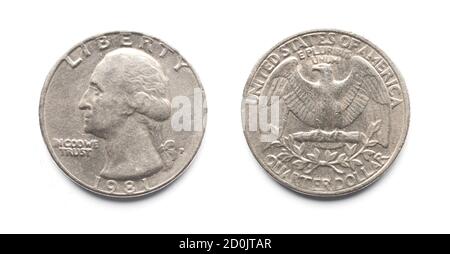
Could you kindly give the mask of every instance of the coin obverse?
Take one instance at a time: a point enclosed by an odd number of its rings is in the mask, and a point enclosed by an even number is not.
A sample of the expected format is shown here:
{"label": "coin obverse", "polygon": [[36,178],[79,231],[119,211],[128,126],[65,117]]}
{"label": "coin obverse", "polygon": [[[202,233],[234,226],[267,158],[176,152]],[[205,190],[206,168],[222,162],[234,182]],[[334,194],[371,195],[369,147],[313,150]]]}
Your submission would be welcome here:
{"label": "coin obverse", "polygon": [[369,41],[352,33],[333,30],[317,30],[296,35],[286,39],[270,50],[258,63],[252,72],[244,89],[242,105],[242,117],[244,133],[251,150],[259,163],[273,178],[286,187],[303,194],[322,197],[339,196],[355,192],[367,186],[379,178],[394,161],[404,143],[409,123],[409,99],[403,79],[391,60],[379,49]]}
{"label": "coin obverse", "polygon": [[42,134],[49,151],[58,166],[74,181],[81,186],[97,194],[114,197],[133,197],[142,195],[158,190],[172,182],[184,171],[198,150],[203,136],[206,119],[206,106],[204,92],[199,80],[189,63],[175,50],[157,38],[134,32],[112,32],[90,38],[77,45],[61,58],[48,76],[41,94],[39,114]]}

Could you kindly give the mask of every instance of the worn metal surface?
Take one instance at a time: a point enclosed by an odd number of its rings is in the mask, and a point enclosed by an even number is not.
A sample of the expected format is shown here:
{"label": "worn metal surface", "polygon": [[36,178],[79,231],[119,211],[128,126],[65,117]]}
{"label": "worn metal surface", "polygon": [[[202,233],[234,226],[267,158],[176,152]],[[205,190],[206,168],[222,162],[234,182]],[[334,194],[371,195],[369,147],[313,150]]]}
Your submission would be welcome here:
{"label": "worn metal surface", "polygon": [[272,177],[285,186],[293,190],[304,194],[323,197],[338,196],[351,193],[361,189],[378,179],[392,163],[403,145],[409,125],[409,101],[404,81],[399,72],[391,61],[382,51],[369,41],[355,34],[336,30],[318,30],[303,33],[287,38],[272,49],[260,60],[252,72],[244,89],[242,108],[242,117],[245,136],[253,154],[261,165]]}
{"label": "worn metal surface", "polygon": [[206,108],[203,89],[193,69],[178,52],[157,38],[134,32],[113,32],[92,37],[73,47],[56,65],[48,76],[42,92],[39,112],[42,133],[49,151],[59,167],[73,180],[84,188],[99,194],[116,197],[134,197],[155,191],[167,185],[180,175],[192,160],[200,145],[203,136],[206,117]]}

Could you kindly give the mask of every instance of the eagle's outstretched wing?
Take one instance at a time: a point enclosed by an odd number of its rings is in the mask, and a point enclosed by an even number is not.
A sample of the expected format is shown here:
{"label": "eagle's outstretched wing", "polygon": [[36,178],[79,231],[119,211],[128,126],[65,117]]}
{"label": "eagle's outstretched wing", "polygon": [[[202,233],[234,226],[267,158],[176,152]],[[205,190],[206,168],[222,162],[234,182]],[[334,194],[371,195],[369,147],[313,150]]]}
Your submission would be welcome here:
{"label": "eagle's outstretched wing", "polygon": [[[390,99],[386,88],[382,79],[373,66],[372,66],[363,58],[359,56],[353,56],[351,60],[352,69],[348,77],[342,81],[337,83],[338,87],[336,97],[339,106],[340,116],[339,128],[344,128],[352,123],[365,111],[366,121],[374,122],[380,120],[382,125],[378,138],[381,144],[386,146],[388,141],[390,118]],[[369,103],[372,101],[376,103]]]}
{"label": "eagle's outstretched wing", "polygon": [[279,96],[285,104],[288,110],[288,111],[284,112],[283,118],[286,118],[289,111],[293,112],[296,117],[301,121],[306,124],[313,127],[317,127],[315,119],[318,112],[320,112],[320,105],[318,102],[319,97],[315,87],[317,84],[307,81],[301,74],[298,69],[300,66],[298,62],[294,57],[286,60],[275,69],[262,89],[261,96],[267,96],[269,101],[272,96]]}

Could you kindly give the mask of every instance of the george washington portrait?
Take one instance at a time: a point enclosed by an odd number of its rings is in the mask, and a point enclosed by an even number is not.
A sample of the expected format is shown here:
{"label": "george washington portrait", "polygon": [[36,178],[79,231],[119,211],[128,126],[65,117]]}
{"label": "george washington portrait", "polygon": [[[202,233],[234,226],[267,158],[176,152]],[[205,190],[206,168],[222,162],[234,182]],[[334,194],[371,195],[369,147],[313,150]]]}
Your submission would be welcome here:
{"label": "george washington portrait", "polygon": [[91,74],[87,88],[79,101],[79,108],[83,113],[84,131],[105,140],[105,150],[106,162],[99,175],[105,178],[120,180],[129,180],[138,179],[149,176],[169,166],[175,160],[174,153],[168,153],[164,146],[168,144],[173,145],[173,141],[164,141],[162,135],[162,124],[171,117],[171,108],[168,85],[169,80],[158,62],[150,55],[140,50],[131,48],[120,48],[107,53],[97,65]]}

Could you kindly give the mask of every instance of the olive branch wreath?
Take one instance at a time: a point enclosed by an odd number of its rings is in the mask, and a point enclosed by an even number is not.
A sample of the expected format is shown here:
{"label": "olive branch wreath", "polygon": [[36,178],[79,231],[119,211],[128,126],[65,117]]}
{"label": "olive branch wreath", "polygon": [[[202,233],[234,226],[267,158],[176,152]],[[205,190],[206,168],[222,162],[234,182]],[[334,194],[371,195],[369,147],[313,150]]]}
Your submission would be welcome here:
{"label": "olive branch wreath", "polygon": [[364,165],[360,157],[361,154],[363,159],[376,167],[381,167],[389,157],[379,152],[376,152],[370,148],[379,144],[379,141],[372,138],[380,129],[381,120],[378,120],[369,124],[366,133],[361,133],[363,137],[361,144],[353,144],[345,143],[344,152],[339,153],[336,151],[314,148],[311,152],[305,153],[305,143],[295,144],[299,141],[295,141],[292,135],[283,136],[280,138],[274,141],[267,147],[264,150],[271,148],[280,148],[281,152],[276,155],[277,159],[284,163],[291,163],[298,169],[308,174],[320,166],[328,167],[339,174],[344,174],[343,169],[351,169],[354,174],[358,167],[363,167]]}

